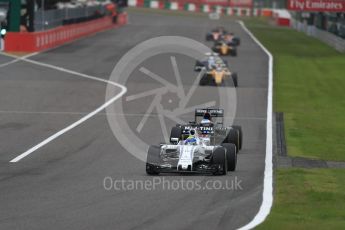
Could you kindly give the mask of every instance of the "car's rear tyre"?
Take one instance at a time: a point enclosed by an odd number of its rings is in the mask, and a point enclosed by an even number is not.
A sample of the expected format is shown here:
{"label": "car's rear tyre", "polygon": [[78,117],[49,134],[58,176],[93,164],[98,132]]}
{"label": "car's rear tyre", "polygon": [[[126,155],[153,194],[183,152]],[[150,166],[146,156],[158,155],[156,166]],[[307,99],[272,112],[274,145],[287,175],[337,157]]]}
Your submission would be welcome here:
{"label": "car's rear tyre", "polygon": [[240,38],[235,37],[234,39],[233,37],[233,41],[238,47],[240,44]]}
{"label": "car's rear tyre", "polygon": [[149,175],[158,175],[159,173],[159,172],[156,167],[160,162],[160,147],[158,146],[150,146],[148,151],[146,165],[146,173]]}
{"label": "car's rear tyre", "polygon": [[209,76],[205,74],[200,80],[200,86],[206,86],[211,85],[212,81],[211,83],[211,77],[209,77]]}
{"label": "car's rear tyre", "polygon": [[228,134],[223,142],[224,143],[231,143],[236,145],[236,152],[240,151],[239,150],[240,143],[239,138],[239,133],[237,129],[230,129],[228,133]]}
{"label": "car's rear tyre", "polygon": [[231,126],[235,129],[237,129],[239,133],[239,150],[240,150],[242,149],[243,137],[242,127],[237,125],[235,125]]}
{"label": "car's rear tyre", "polygon": [[235,171],[237,163],[237,155],[236,146],[234,144],[228,143],[223,143],[222,145],[226,150],[227,166],[227,170],[230,171]]}
{"label": "car's rear tyre", "polygon": [[231,73],[231,77],[233,82],[234,87],[238,87],[238,82],[237,73],[233,73],[232,75]]}
{"label": "car's rear tyre", "polygon": [[228,170],[227,167],[226,150],[224,147],[218,147],[213,151],[212,158],[212,164],[216,165],[221,168],[212,174],[216,175],[226,175]]}
{"label": "car's rear tyre", "polygon": [[[170,135],[170,142],[173,143],[179,142],[181,140],[182,132],[182,128],[180,127],[172,127]],[[173,139],[176,139],[177,137],[178,141],[173,141]]]}
{"label": "car's rear tyre", "polygon": [[234,49],[230,51],[230,55],[233,56],[237,56],[237,49]]}

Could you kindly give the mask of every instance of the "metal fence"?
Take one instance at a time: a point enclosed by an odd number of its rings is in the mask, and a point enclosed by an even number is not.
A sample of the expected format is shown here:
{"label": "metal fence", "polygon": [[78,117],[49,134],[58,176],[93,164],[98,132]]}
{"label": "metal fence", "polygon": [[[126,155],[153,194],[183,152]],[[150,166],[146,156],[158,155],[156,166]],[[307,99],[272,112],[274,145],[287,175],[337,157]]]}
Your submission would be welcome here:
{"label": "metal fence", "polygon": [[79,22],[83,20],[91,19],[95,16],[106,15],[106,10],[105,6],[99,5],[101,6],[94,6],[78,8],[70,8],[50,10],[43,11],[39,10],[35,12],[34,29],[36,31],[40,31],[50,29],[63,25],[67,23],[74,23]]}
{"label": "metal fence", "polygon": [[305,23],[300,22],[296,20],[292,19],[292,27],[297,30],[305,33],[310,36],[314,37],[320,40],[333,47],[340,52],[345,52],[345,40],[329,32],[322,30],[321,30],[316,27],[312,25],[308,25]]}

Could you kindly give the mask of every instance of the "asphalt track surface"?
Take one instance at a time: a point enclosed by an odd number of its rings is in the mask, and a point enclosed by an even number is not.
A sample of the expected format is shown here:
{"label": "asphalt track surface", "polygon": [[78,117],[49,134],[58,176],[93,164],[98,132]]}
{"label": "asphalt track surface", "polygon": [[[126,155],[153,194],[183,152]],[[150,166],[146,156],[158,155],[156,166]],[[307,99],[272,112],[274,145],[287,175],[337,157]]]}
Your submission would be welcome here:
{"label": "asphalt track surface", "polygon": [[[232,68],[239,76],[239,87],[237,91],[237,110],[235,123],[243,126],[244,138],[243,149],[239,155],[237,170],[225,176],[191,176],[169,175],[159,177],[169,181],[184,179],[200,182],[203,187],[207,181],[221,181],[222,183],[240,180],[242,189],[183,190],[165,190],[161,187],[150,191],[142,189],[130,191],[106,190],[103,185],[104,178],[108,176],[114,179],[139,180],[154,180],[145,174],[145,164],[127,152],[115,138],[110,128],[104,111],[77,127],[39,149],[17,163],[9,163],[9,161],[46,138],[64,128],[104,103],[106,84],[30,63],[18,62],[0,68],[0,205],[0,229],[234,229],[242,226],[251,221],[258,211],[262,201],[266,132],[268,57],[235,21],[214,21],[201,17],[172,16],[141,13],[130,13],[129,25],[118,29],[104,32],[31,57],[31,59],[61,67],[108,80],[115,65],[126,52],[141,41],[158,36],[167,35],[175,35],[187,37],[202,42],[207,31],[220,24],[230,29],[241,38],[242,43],[238,50],[238,58],[227,58]],[[148,108],[145,100],[132,107],[124,95],[122,99],[129,112],[123,115],[134,127]],[[128,95],[141,92],[149,83],[141,77],[132,77],[128,84]],[[147,64],[156,71],[166,70],[163,57]],[[147,132],[161,130],[153,115],[145,126]],[[160,134],[152,134],[148,139],[156,144],[163,140]],[[0,65],[14,59],[0,55]],[[186,76],[186,87],[193,81]],[[176,56],[178,64],[182,62]]]}

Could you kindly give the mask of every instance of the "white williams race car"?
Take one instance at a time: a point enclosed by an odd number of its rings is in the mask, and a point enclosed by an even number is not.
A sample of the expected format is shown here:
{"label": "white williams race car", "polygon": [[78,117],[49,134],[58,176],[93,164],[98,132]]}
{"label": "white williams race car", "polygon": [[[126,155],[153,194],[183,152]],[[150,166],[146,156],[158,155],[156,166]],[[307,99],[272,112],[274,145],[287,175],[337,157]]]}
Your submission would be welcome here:
{"label": "white williams race car", "polygon": [[[158,146],[150,146],[148,152],[146,166],[146,172],[150,175],[156,175],[160,173],[169,173],[173,172],[180,173],[210,173],[216,175],[225,175],[229,171],[235,171],[237,162],[237,154],[241,139],[239,129],[230,127],[225,128],[222,125],[210,123],[204,124],[197,124],[195,120],[188,125],[178,125],[172,128],[170,139],[171,143]],[[208,113],[214,115],[217,113],[223,115],[223,110],[215,109],[196,109],[196,118],[200,114]]]}

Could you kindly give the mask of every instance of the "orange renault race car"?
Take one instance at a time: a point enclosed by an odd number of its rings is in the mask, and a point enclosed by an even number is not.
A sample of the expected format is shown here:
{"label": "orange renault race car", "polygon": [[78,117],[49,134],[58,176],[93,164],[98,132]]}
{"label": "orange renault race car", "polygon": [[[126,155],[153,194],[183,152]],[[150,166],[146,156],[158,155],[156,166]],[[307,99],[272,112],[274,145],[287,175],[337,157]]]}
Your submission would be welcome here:
{"label": "orange renault race car", "polygon": [[236,87],[238,86],[237,77],[237,73],[234,72],[230,72],[229,68],[223,67],[216,67],[218,68],[211,69],[206,72],[202,77],[200,81],[200,86],[232,86]]}
{"label": "orange renault race car", "polygon": [[216,41],[212,49],[213,51],[218,53],[219,55],[226,56],[226,55],[237,56],[237,48],[228,43],[224,41]]}

